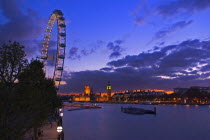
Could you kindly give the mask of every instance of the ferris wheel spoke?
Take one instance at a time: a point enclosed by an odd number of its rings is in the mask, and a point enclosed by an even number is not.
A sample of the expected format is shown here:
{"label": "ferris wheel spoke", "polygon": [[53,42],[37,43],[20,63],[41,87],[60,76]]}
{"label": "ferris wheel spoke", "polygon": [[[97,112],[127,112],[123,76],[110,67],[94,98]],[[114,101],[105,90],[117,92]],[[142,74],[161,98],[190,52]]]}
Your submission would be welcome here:
{"label": "ferris wheel spoke", "polygon": [[47,25],[44,35],[44,39],[42,44],[42,48],[41,59],[43,60],[43,64],[44,66],[43,71],[45,72],[45,76],[49,76],[47,74],[47,60],[51,58],[48,56],[48,52],[49,44],[51,36],[52,29],[54,26],[56,21],[57,23],[57,34],[58,38],[57,43],[57,50],[55,63],[53,75],[53,79],[55,83],[56,89],[59,89],[59,86],[62,79],[62,75],[64,63],[65,56],[66,40],[66,29],[65,18],[63,17],[63,13],[59,10],[54,10],[49,19]]}

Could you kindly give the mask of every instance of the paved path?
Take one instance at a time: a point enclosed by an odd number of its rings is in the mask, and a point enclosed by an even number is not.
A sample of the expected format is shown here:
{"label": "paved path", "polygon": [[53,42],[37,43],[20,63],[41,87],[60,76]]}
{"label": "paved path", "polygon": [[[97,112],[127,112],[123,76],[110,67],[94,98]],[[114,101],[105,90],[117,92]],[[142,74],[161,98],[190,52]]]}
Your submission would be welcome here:
{"label": "paved path", "polygon": [[56,122],[52,122],[52,128],[50,124],[45,126],[45,127],[42,128],[43,134],[42,132],[42,136],[38,139],[41,140],[48,140],[55,139],[53,140],[57,139],[58,135],[57,130],[57,123]]}

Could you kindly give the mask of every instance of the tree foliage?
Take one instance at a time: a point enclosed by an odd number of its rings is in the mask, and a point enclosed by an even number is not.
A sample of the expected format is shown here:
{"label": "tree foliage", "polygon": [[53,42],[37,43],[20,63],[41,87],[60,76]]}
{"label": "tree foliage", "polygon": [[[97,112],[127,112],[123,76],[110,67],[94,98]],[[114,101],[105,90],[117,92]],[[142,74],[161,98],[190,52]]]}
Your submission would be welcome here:
{"label": "tree foliage", "polygon": [[[24,57],[24,53],[22,45],[16,45],[16,50],[23,53],[14,54],[13,52],[11,55],[15,55],[13,59],[12,59],[6,63],[3,61],[0,62],[5,63],[0,65],[9,65],[4,68],[3,76],[1,76],[7,80],[0,81],[0,112],[1,110],[0,119],[0,128],[1,132],[0,137],[6,140],[15,139],[22,139],[25,134],[34,129],[34,139],[37,139],[37,129],[41,127],[46,123],[49,116],[53,116],[55,113],[57,108],[61,107],[61,102],[56,93],[53,79],[46,79],[44,73],[42,69],[44,65],[38,60],[33,60],[28,64]],[[11,52],[12,46],[15,44],[11,44],[11,46],[4,46],[6,51],[3,52],[5,53]],[[12,72],[12,78],[9,78],[8,74],[4,74],[4,72],[8,73],[8,71]],[[12,90],[10,84],[7,83],[11,83],[16,86],[12,86]],[[9,70],[14,66],[15,70]],[[1,57],[7,55],[2,53]],[[20,62],[17,62],[18,57],[19,59]],[[2,61],[5,58],[0,58]],[[22,69],[18,67],[23,66]],[[13,82],[16,80],[17,82]],[[14,60],[15,62],[11,61]]]}
{"label": "tree foliage", "polygon": [[10,40],[8,44],[4,44],[1,46],[0,47],[0,81],[4,83],[14,83],[17,79],[19,75],[24,69],[27,65],[27,60],[25,57],[26,55],[24,50],[24,46],[21,45],[17,42],[12,42]]}

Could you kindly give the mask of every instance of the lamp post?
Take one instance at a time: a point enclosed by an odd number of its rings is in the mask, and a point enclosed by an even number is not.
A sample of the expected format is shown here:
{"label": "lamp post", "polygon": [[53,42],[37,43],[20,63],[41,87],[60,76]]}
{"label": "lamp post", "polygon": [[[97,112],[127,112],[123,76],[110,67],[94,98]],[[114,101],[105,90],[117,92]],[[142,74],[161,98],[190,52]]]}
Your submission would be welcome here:
{"label": "lamp post", "polygon": [[58,126],[57,128],[57,132],[60,133],[61,133],[63,129],[62,126]]}
{"label": "lamp post", "polygon": [[57,126],[58,138],[58,140],[64,140],[64,136],[62,124],[62,120],[63,114],[64,116],[63,110],[61,107],[58,112],[58,120],[57,124],[58,128]]}
{"label": "lamp post", "polygon": [[60,115],[60,117],[63,117],[63,112],[61,112]]}
{"label": "lamp post", "polygon": [[63,129],[62,126],[58,126],[57,128],[58,136],[58,140],[62,139],[61,138],[61,135],[59,134],[61,134]]}

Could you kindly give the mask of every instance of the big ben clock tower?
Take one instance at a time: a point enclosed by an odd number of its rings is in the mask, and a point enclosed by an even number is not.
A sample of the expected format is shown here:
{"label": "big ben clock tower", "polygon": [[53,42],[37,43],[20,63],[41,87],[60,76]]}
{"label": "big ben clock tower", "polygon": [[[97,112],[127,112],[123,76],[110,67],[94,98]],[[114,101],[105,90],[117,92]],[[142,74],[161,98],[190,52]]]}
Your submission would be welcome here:
{"label": "big ben clock tower", "polygon": [[108,101],[110,101],[111,97],[111,88],[110,81],[108,81],[107,88],[106,87],[107,91]]}

